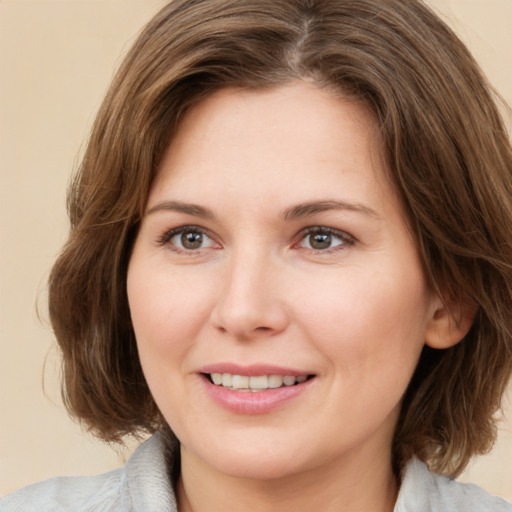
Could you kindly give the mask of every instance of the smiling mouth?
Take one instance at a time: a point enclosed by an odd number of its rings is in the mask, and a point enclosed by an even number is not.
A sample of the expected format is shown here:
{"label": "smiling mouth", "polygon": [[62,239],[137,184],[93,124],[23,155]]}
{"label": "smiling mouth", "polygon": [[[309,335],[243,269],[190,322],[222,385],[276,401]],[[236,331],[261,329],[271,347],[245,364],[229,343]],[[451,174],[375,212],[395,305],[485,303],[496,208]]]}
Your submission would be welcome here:
{"label": "smiling mouth", "polygon": [[205,377],[214,385],[235,391],[256,392],[285,387],[297,386],[314,377],[314,375],[303,375],[299,376],[287,375],[270,375],[250,376],[225,373],[205,373]]}

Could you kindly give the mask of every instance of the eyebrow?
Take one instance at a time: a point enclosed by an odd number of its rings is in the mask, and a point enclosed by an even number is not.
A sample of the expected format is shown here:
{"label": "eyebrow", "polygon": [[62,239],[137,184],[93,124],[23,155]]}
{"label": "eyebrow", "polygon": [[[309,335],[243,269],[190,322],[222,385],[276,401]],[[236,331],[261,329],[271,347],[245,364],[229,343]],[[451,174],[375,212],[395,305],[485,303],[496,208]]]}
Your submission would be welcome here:
{"label": "eyebrow", "polygon": [[161,211],[173,211],[188,214],[194,216],[201,217],[207,219],[215,219],[215,216],[211,209],[195,204],[191,203],[186,203],[179,201],[172,201],[163,201],[158,203],[149,209],[145,214],[148,215]]}
{"label": "eyebrow", "polygon": [[346,210],[370,216],[379,219],[381,218],[377,212],[370,208],[362,204],[336,200],[327,200],[325,201],[319,201],[311,202],[295,205],[281,212],[282,217],[286,220],[293,220],[314,215],[325,211],[336,210]]}
{"label": "eyebrow", "polygon": [[[364,214],[379,219],[380,215],[373,210],[361,204],[335,200],[325,200],[298,204],[290,207],[281,212],[281,217],[286,221],[294,220],[314,215],[325,211],[336,210],[346,210]],[[147,216],[160,211],[173,211],[212,220],[216,218],[215,214],[208,208],[192,203],[187,203],[180,201],[170,200],[160,202],[149,209],[146,213]]]}

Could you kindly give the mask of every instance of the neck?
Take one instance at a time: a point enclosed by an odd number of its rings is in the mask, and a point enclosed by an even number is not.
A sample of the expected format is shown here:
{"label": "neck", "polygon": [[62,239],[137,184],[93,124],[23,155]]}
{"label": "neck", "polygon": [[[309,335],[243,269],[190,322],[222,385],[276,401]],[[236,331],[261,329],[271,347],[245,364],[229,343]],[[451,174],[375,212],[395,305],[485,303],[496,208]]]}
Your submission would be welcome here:
{"label": "neck", "polygon": [[298,474],[265,480],[255,480],[237,477],[217,472],[202,461],[182,448],[182,472],[178,483],[177,494],[180,512],[218,512],[235,509],[253,512],[300,510],[304,512],[335,512],[392,512],[397,495],[397,482],[391,467],[391,456],[367,459],[359,457],[341,462],[337,460]]}

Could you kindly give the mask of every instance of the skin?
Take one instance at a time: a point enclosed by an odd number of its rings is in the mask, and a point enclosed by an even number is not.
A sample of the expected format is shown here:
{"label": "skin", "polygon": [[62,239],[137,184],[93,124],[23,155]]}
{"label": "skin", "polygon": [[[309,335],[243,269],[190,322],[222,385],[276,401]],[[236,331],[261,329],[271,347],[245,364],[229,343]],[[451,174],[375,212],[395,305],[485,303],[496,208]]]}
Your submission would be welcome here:
{"label": "skin", "polygon": [[[391,470],[391,444],[402,398],[425,342],[441,348],[457,342],[463,334],[455,328],[438,297],[427,286],[418,254],[395,194],[387,179],[374,120],[364,105],[336,97],[308,83],[298,82],[270,90],[254,92],[226,89],[204,100],[185,116],[162,161],[133,250],[128,271],[128,297],[143,370],[159,408],[181,442],[182,472],[178,489],[179,511],[272,510],[391,511],[396,498],[397,484]],[[232,412],[214,402],[205,390],[201,367],[222,362],[284,365],[315,375],[303,393],[268,413],[251,415]],[[196,250],[182,244],[184,231],[200,244]],[[322,243],[303,230],[317,226]],[[316,209],[294,207],[318,202]]]}

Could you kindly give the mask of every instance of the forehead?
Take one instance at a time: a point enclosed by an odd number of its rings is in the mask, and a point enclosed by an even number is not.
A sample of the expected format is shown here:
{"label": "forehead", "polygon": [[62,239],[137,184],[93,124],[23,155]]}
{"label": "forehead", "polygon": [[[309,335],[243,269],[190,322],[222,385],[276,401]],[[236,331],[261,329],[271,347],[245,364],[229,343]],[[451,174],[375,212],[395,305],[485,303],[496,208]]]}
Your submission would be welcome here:
{"label": "forehead", "polygon": [[183,118],[165,153],[152,189],[151,197],[162,192],[163,188],[179,189],[183,192],[192,187],[195,193],[204,193],[222,183],[241,186],[245,183],[257,194],[264,188],[267,194],[272,191],[278,195],[286,188],[308,181],[308,190],[312,192],[311,186],[321,192],[333,185],[331,175],[343,176],[345,185],[352,181],[352,186],[382,186],[387,174],[377,125],[370,110],[362,103],[335,95],[310,83],[296,82],[288,85],[261,91],[224,89],[208,97],[190,110]]}

